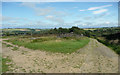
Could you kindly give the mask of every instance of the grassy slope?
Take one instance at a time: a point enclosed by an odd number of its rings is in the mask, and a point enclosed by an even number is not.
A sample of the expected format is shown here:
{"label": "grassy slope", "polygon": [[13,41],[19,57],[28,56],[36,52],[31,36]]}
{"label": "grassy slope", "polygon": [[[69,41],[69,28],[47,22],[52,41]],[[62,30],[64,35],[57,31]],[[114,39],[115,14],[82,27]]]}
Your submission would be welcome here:
{"label": "grassy slope", "polygon": [[[2,71],[3,74],[4,73],[11,70],[12,69],[8,68],[12,66],[12,62],[11,64],[12,60],[7,56],[8,57],[2,57],[2,54],[0,54],[0,71]],[[10,45],[8,45],[4,43],[1,44],[3,44],[7,47],[13,47]],[[1,73],[1,72],[0,72],[0,73]]]}
{"label": "grassy slope", "polygon": [[0,54],[0,75],[2,72],[2,56],[1,55],[3,54]]}
{"label": "grassy slope", "polygon": [[45,39],[44,38],[39,40],[35,42],[31,42],[31,41],[27,39],[17,40],[12,39],[14,40],[9,40],[9,42],[11,42],[16,45],[23,46],[27,48],[33,49],[36,50],[37,49],[38,50],[42,50],[54,52],[67,53],[71,53],[81,48],[87,44],[88,44],[89,40],[89,38],[79,39],[75,40],[77,39],[70,40],[72,39],[63,40],[62,38],[60,41],[56,42],[56,39],[52,39],[48,37],[49,38]]}
{"label": "grassy slope", "polygon": [[11,66],[11,64],[7,64],[5,63],[10,63],[11,61],[8,57],[6,58],[2,58],[2,71],[3,73],[9,71],[9,67],[7,66]]}
{"label": "grassy slope", "polygon": [[104,38],[100,39],[102,38],[97,38],[97,40],[110,48],[118,54],[120,55],[120,45],[112,44],[111,45],[108,41],[107,43]]}

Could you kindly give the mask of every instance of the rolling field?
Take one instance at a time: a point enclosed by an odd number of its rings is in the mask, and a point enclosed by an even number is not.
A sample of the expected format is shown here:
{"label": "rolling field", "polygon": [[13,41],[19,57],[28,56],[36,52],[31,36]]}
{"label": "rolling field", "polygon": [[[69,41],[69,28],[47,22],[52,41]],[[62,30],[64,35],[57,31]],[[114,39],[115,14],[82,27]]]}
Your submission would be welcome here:
{"label": "rolling field", "polygon": [[95,28],[84,28],[84,30],[92,30],[92,31],[97,29]]}

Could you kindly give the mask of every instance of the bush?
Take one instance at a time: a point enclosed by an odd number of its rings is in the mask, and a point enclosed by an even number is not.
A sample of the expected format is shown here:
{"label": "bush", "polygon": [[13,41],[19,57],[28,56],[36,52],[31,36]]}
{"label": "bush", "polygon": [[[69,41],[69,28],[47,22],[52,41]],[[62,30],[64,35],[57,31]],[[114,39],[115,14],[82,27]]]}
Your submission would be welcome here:
{"label": "bush", "polygon": [[19,49],[18,47],[15,47],[11,50],[15,51]]}
{"label": "bush", "polygon": [[35,39],[31,42],[40,42],[47,41],[47,39],[39,38],[40,39]]}
{"label": "bush", "polygon": [[32,40],[33,43],[38,42],[42,42],[52,40],[57,39],[53,37],[43,37],[45,38],[40,38]]}

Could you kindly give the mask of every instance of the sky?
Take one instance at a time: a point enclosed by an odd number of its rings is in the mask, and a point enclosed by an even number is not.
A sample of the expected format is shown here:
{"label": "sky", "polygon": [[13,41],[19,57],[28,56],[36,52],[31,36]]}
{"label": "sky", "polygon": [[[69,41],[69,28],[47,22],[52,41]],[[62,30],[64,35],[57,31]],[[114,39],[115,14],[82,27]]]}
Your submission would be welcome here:
{"label": "sky", "polygon": [[2,2],[2,14],[1,13],[0,15],[2,15],[2,24],[2,28],[39,28],[37,29],[56,28],[54,27],[58,28],[61,27],[65,28],[69,28],[73,26],[76,26],[82,28],[90,28],[107,27],[113,27],[118,26],[118,2]]}

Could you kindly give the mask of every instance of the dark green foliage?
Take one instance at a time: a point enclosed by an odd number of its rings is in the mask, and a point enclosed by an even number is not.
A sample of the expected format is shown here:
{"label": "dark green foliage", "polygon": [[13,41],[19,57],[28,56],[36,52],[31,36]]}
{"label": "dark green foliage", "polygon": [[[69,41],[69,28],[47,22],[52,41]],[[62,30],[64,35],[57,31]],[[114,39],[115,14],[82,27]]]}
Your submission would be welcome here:
{"label": "dark green foliage", "polygon": [[84,30],[77,27],[74,27],[74,26],[68,30],[70,31],[68,32],[72,32],[76,34],[84,34],[86,32]]}
{"label": "dark green foliage", "polygon": [[13,47],[14,46],[8,44],[5,46],[9,47]]}
{"label": "dark green foliage", "polygon": [[[113,49],[116,53],[120,55],[120,28],[118,27],[114,27],[110,28],[100,28],[90,32],[90,37],[92,37],[96,39],[100,42]],[[98,39],[99,37],[103,37],[105,39]],[[118,40],[118,42],[115,42],[113,41]],[[111,41],[112,41],[112,42],[111,43]]]}
{"label": "dark green foliage", "polygon": [[[5,36],[17,36],[22,35],[22,36],[26,35],[31,36],[44,36],[53,34],[56,35],[68,33],[74,32],[72,33],[77,34],[86,34],[85,32],[86,31],[77,27],[68,28],[64,28],[60,27],[61,28],[47,29],[42,29],[39,31],[34,30],[36,29],[29,29],[29,31],[4,31],[3,29],[2,33],[3,31],[2,35]],[[87,33],[87,35],[88,34],[90,33]]]}
{"label": "dark green foliage", "polygon": [[100,39],[97,39],[98,41],[102,43],[111,48],[118,54],[120,55],[120,45],[114,44],[115,43],[110,44],[109,41],[104,40]]}
{"label": "dark green foliage", "polygon": [[13,47],[13,49],[11,50],[15,51],[19,49],[18,47]]}
{"label": "dark green foliage", "polygon": [[42,42],[51,40],[55,40],[57,38],[53,37],[52,38],[50,37],[44,37],[42,38],[38,38],[37,40],[37,38],[31,41],[34,43],[35,42]]}
{"label": "dark green foliage", "polygon": [[117,33],[104,36],[107,38],[105,39],[112,40],[119,39],[120,41],[120,32]]}

